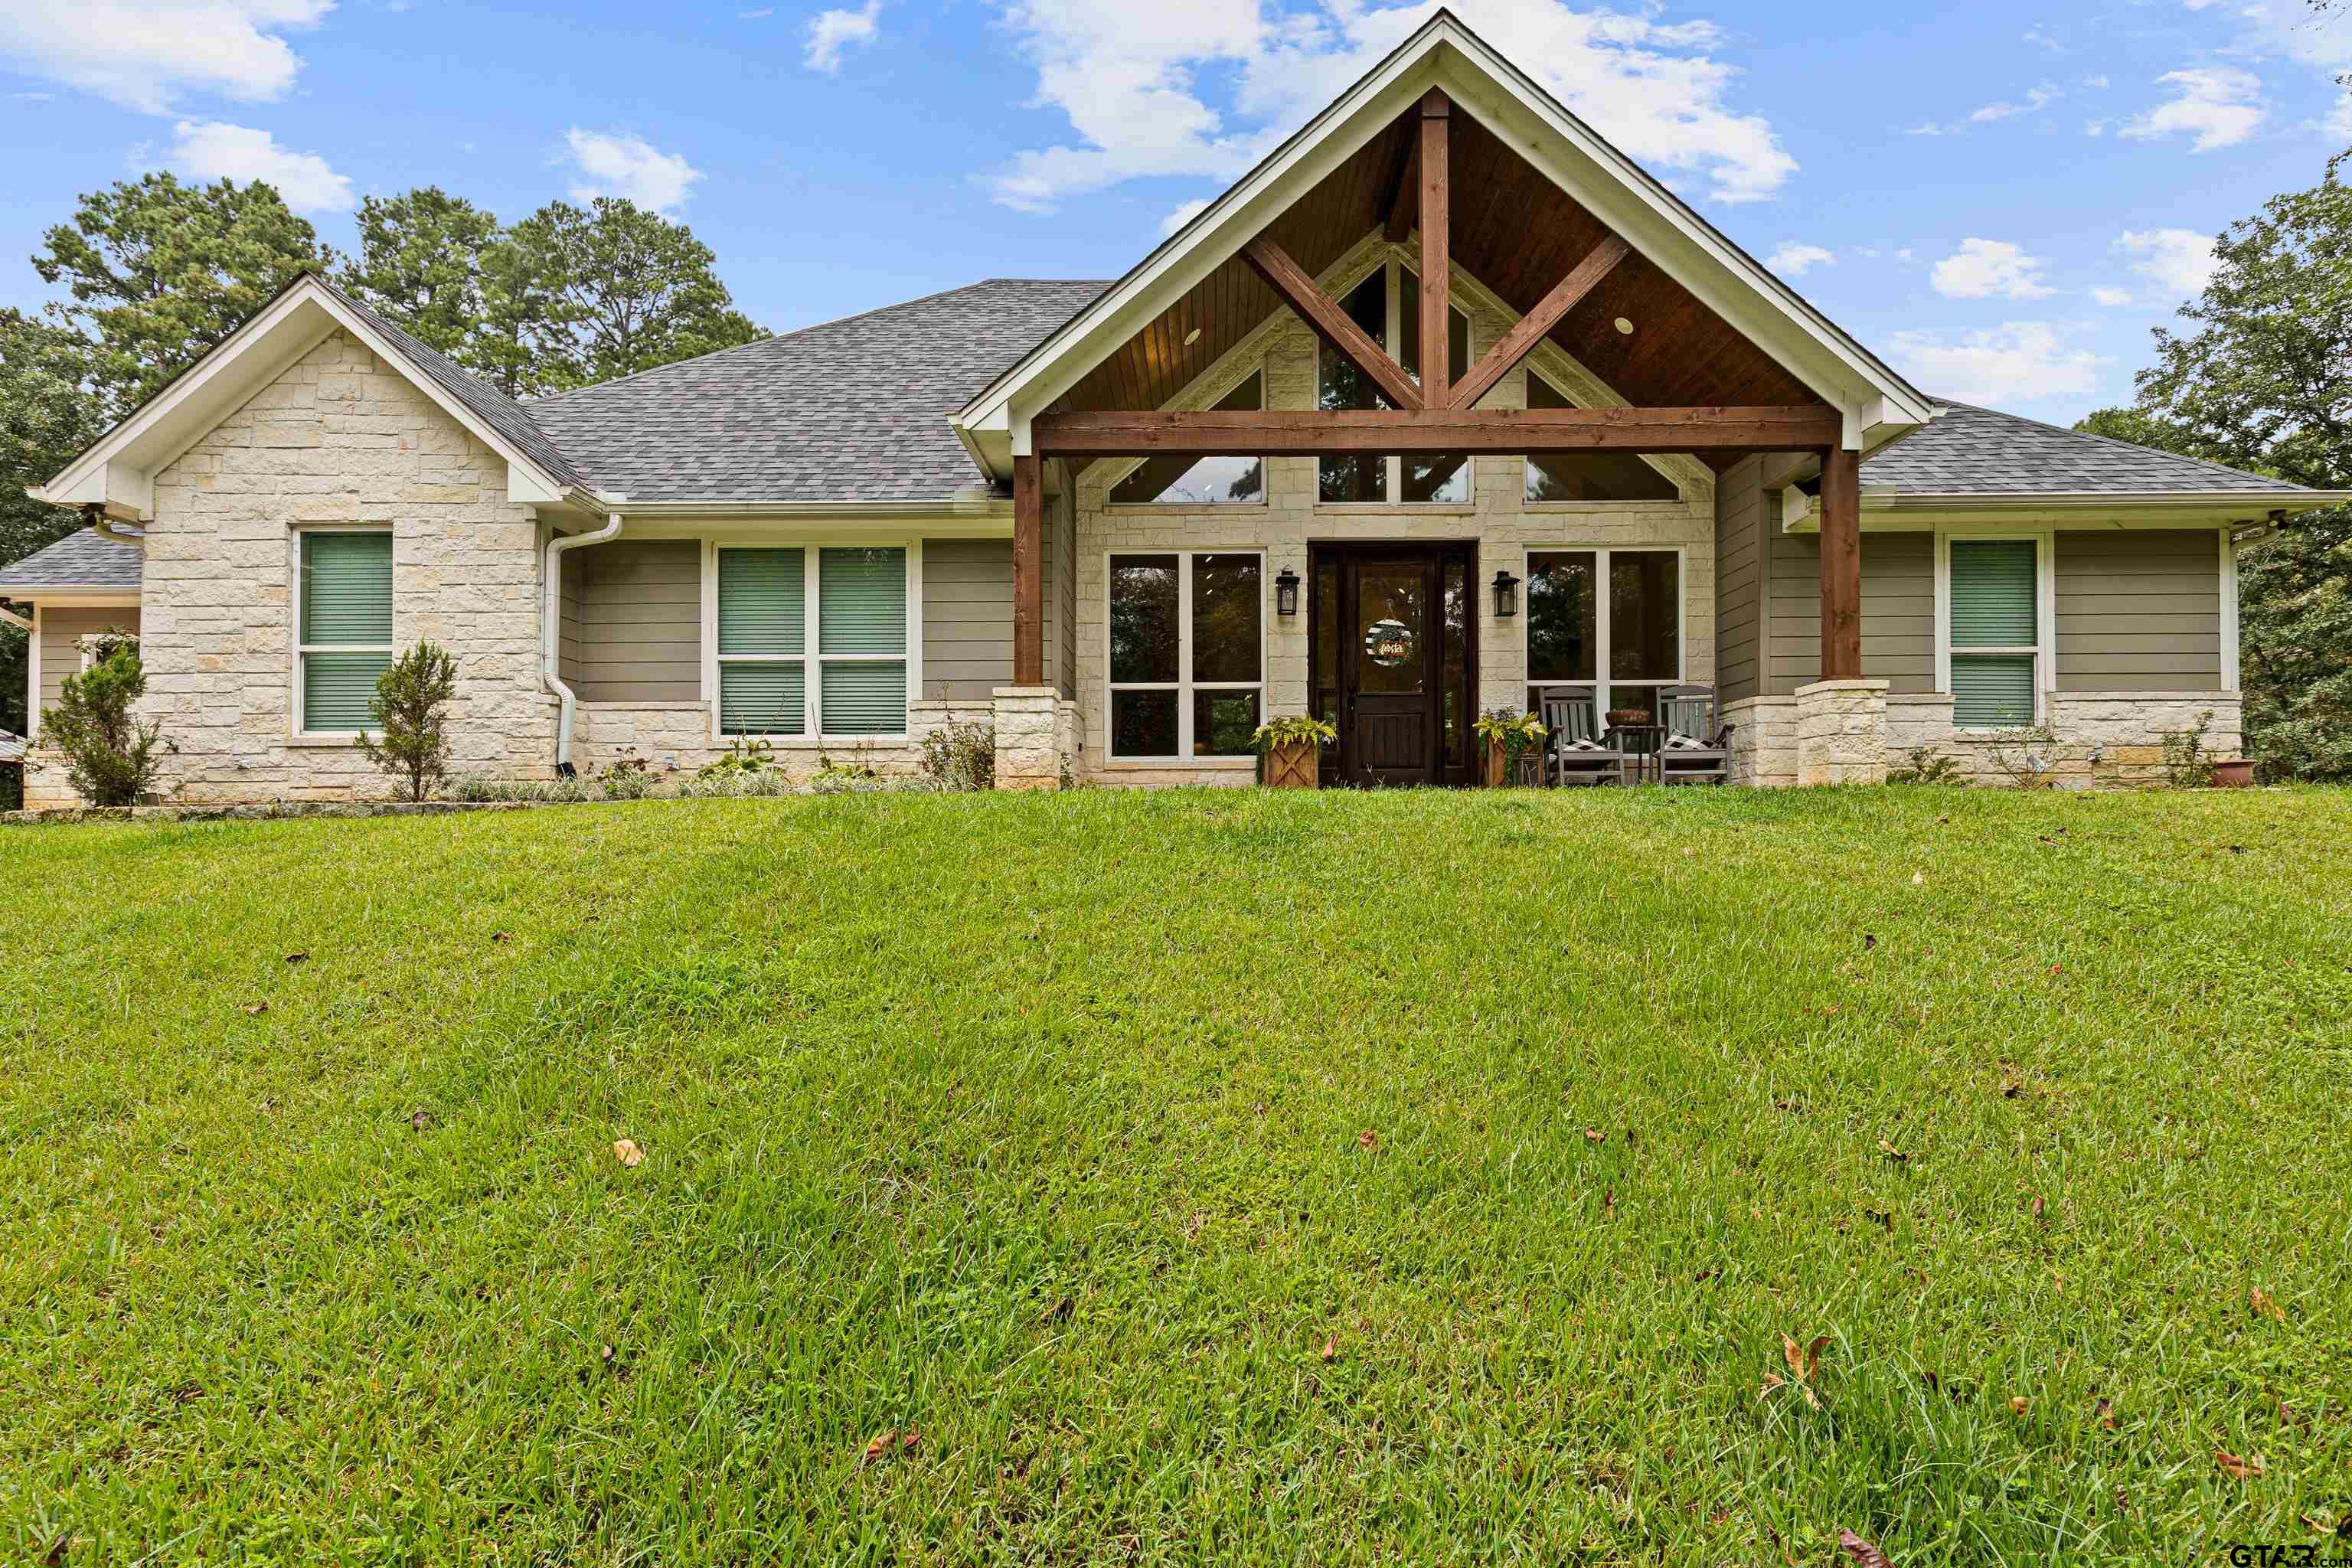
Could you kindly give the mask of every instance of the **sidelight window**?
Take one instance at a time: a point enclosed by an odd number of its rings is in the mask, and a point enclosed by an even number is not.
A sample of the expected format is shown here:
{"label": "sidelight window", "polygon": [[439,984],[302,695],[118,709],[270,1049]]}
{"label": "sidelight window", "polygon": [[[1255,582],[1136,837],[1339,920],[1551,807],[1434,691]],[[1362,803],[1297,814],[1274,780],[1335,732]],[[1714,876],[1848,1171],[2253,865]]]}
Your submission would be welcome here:
{"label": "sidelight window", "polygon": [[1250,757],[1252,734],[1262,721],[1264,680],[1264,559],[1257,552],[1202,551],[1111,555],[1108,559],[1109,752],[1115,761]]}
{"label": "sidelight window", "polygon": [[1657,713],[1658,689],[1682,682],[1682,552],[1673,549],[1593,549],[1530,552],[1527,559],[1524,617],[1529,708],[1536,709],[1545,687],[1589,691],[1599,699],[1598,710],[1638,708]]}

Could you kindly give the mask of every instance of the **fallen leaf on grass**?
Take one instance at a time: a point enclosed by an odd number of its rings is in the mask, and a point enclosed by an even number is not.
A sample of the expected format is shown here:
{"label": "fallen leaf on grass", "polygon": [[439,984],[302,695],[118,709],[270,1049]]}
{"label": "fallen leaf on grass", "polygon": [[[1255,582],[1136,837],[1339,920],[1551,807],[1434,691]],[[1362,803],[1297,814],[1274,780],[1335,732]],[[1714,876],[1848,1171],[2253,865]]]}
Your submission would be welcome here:
{"label": "fallen leaf on grass", "polygon": [[266,1000],[245,1005],[241,1009],[247,1016],[259,1016],[267,1013],[270,1005]]}
{"label": "fallen leaf on grass", "polygon": [[1602,1207],[1604,1218],[1613,1216],[1614,1205],[1613,1186],[1604,1190]]}
{"label": "fallen leaf on grass", "polygon": [[2033,1218],[2038,1221],[2043,1218],[2045,1211],[2045,1202],[2041,1194],[2037,1194],[2032,1198],[2031,1212]]}
{"label": "fallen leaf on grass", "polygon": [[2030,1400],[2025,1396],[2020,1395],[2011,1397],[2009,1403],[2011,1414],[2021,1418],[2030,1412]]}
{"label": "fallen leaf on grass", "polygon": [[2275,1321],[2284,1321],[2284,1315],[2283,1308],[2258,1286],[2251,1290],[2249,1304],[2251,1310],[2256,1318],[2268,1317]]}
{"label": "fallen leaf on grass", "polygon": [[1360,1132],[1357,1141],[1359,1147],[1368,1151],[1375,1151],[1379,1146],[1379,1138],[1374,1131],[1367,1129]]}
{"label": "fallen leaf on grass", "polygon": [[305,951],[299,951],[287,954],[284,961],[289,964],[299,964],[309,961],[310,955]]}
{"label": "fallen leaf on grass", "polygon": [[410,1120],[412,1130],[418,1131],[429,1131],[436,1124],[437,1119],[430,1111],[420,1110],[412,1113]]}
{"label": "fallen leaf on grass", "polygon": [[494,943],[504,943],[511,941],[509,934],[502,931],[493,932],[489,940]]}
{"label": "fallen leaf on grass", "polygon": [[1327,1363],[1333,1362],[1338,1358],[1339,1351],[1335,1335],[1328,1335],[1320,1352],[1320,1359]]}
{"label": "fallen leaf on grass", "polygon": [[1890,1561],[1879,1548],[1849,1529],[1840,1529],[1839,1546],[1861,1568],[1892,1568]]}
{"label": "fallen leaf on grass", "polygon": [[2001,1090],[2003,1098],[2012,1100],[2022,1098],[2025,1091],[2022,1084],[2015,1081],[2005,1082]]}
{"label": "fallen leaf on grass", "polygon": [[1882,1137],[1878,1141],[1878,1148],[1883,1154],[1892,1161],[1899,1163],[1907,1162],[1909,1156],[1900,1150],[1885,1138]]}
{"label": "fallen leaf on grass", "polygon": [[1916,871],[1912,879],[1912,885],[1917,887],[1926,885],[1927,879],[1924,871]]}
{"label": "fallen leaf on grass", "polygon": [[2216,1449],[2215,1456],[2217,1466],[2233,1479],[2242,1481],[2263,1473],[2263,1466],[2258,1457],[2241,1458],[2223,1450]]}
{"label": "fallen leaf on grass", "polygon": [[1895,1218],[1892,1211],[1880,1212],[1866,1208],[1863,1211],[1868,1218],[1880,1224],[1890,1236],[1895,1231]]}
{"label": "fallen leaf on grass", "polygon": [[59,1568],[67,1562],[68,1550],[75,1538],[68,1532],[60,1535],[51,1543],[45,1556],[46,1568]]}
{"label": "fallen leaf on grass", "polygon": [[644,1151],[633,1139],[623,1138],[616,1141],[614,1145],[614,1152],[624,1167],[634,1168],[641,1164],[645,1158]]}
{"label": "fallen leaf on grass", "polygon": [[921,1440],[921,1435],[918,1430],[909,1429],[900,1436],[900,1447],[902,1451],[912,1451]]}
{"label": "fallen leaf on grass", "polygon": [[2102,1428],[2108,1430],[2117,1430],[2117,1425],[2113,1414],[2112,1401],[2104,1397],[2096,1400],[2095,1414]]}
{"label": "fallen leaf on grass", "polygon": [[1039,1315],[1039,1322],[1050,1322],[1066,1320],[1074,1310],[1074,1298],[1065,1297],[1047,1306]]}
{"label": "fallen leaf on grass", "polygon": [[1583,1135],[1588,1142],[1598,1142],[1604,1141],[1606,1135],[1603,1131],[1593,1128],[1585,1128]]}
{"label": "fallen leaf on grass", "polygon": [[[1820,1403],[1813,1387],[1822,1351],[1831,1343],[1831,1335],[1818,1335],[1809,1345],[1802,1345],[1784,1332],[1782,1336],[1784,1360],[1789,1366],[1793,1383],[1803,1395],[1809,1406],[1818,1408]],[[1767,1386],[1778,1386],[1781,1381],[1776,1375],[1767,1373]]]}
{"label": "fallen leaf on grass", "polygon": [[1868,933],[1864,933],[1863,940],[1863,946],[1865,952],[1873,951],[1877,943],[1874,935]]}
{"label": "fallen leaf on grass", "polygon": [[887,1431],[874,1438],[865,1447],[860,1466],[869,1466],[877,1462],[886,1455],[898,1436],[895,1431]]}

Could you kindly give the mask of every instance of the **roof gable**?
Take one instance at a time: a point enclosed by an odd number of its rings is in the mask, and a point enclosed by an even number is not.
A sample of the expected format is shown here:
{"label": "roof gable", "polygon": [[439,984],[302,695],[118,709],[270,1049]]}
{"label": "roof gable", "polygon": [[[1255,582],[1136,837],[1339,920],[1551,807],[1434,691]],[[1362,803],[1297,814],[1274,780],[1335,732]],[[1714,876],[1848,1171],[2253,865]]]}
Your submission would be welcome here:
{"label": "roof gable", "polygon": [[1696,303],[1731,324],[1797,384],[1845,414],[1852,439],[1872,446],[1932,418],[1933,405],[1443,9],[1401,47],[1097,300],[966,405],[956,416],[957,430],[992,471],[1006,471],[1012,453],[1027,449],[1027,421],[1055,405],[1155,319],[1184,300],[1254,237],[1276,224],[1384,134],[1432,88],[1442,89],[1494,144],[1518,156]]}
{"label": "roof gable", "polygon": [[116,426],[46,485],[28,493],[53,505],[101,505],[112,517],[152,517],[153,476],[339,327],[352,333],[508,462],[509,500],[552,503],[586,486],[584,475],[541,432],[524,408],[317,277],[298,278],[238,329]]}

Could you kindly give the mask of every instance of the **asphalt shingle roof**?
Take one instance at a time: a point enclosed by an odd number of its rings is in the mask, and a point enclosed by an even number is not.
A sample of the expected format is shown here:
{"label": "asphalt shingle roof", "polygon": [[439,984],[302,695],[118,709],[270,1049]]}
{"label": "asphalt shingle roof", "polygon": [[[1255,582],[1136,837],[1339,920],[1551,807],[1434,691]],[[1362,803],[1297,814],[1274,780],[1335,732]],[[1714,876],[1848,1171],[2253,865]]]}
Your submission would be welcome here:
{"label": "asphalt shingle roof", "polygon": [[1863,482],[1910,493],[2011,495],[2096,492],[2162,492],[2189,496],[2215,492],[2278,491],[2284,498],[2305,492],[2303,487],[2095,435],[2089,435],[1982,407],[1938,400],[1943,410],[1930,424],[1873,453],[1862,465]]}
{"label": "asphalt shingle roof", "polygon": [[26,739],[0,731],[0,765],[19,764],[23,762],[26,747]]}
{"label": "asphalt shingle roof", "polygon": [[999,279],[809,328],[528,405],[531,416],[603,489],[621,492],[633,501],[940,501],[985,479],[947,422],[950,414],[1107,288],[1101,281]]}
{"label": "asphalt shingle roof", "polygon": [[142,552],[137,545],[105,537],[92,528],[85,528],[16,562],[0,566],[0,595],[11,588],[57,587],[93,587],[137,589],[142,582]]}
{"label": "asphalt shingle roof", "polygon": [[533,416],[534,405],[520,403],[468,373],[444,355],[367,308],[321,275],[314,279],[326,292],[359,315],[417,371],[455,399],[561,483],[586,488],[587,477],[538,424]]}

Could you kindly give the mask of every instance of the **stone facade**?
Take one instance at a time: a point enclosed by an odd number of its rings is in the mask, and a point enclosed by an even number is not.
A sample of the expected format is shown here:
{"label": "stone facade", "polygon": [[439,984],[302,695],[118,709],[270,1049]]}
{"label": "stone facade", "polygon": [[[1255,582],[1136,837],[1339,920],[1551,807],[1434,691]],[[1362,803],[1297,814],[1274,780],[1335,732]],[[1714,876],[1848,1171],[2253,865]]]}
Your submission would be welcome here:
{"label": "stone facade", "polygon": [[1794,785],[1798,775],[1798,721],[1796,699],[1790,697],[1747,698],[1724,706],[1723,721],[1731,726],[1728,783],[1750,786]]}
{"label": "stone facade", "polygon": [[337,799],[387,795],[390,784],[349,739],[299,736],[293,706],[299,532],[312,526],[385,526],[394,533],[395,643],[431,640],[449,649],[460,668],[451,726],[454,768],[525,779],[552,773],[556,705],[539,681],[541,526],[529,508],[507,501],[505,461],[353,337],[339,331],[320,343],[156,476],[154,518],[146,527],[142,643],[150,685],[143,707],[176,748],[164,776],[173,798],[188,801]]}
{"label": "stone facade", "polygon": [[995,783],[1000,790],[1055,790],[1062,787],[1077,751],[1076,703],[1061,697],[1055,687],[1000,687],[993,691],[992,716],[996,752]]}
{"label": "stone facade", "polygon": [[1863,679],[1824,680],[1800,687],[1795,695],[1797,722],[1796,754],[1798,784],[1804,786],[1882,784],[1886,777],[1886,680]]}
{"label": "stone facade", "polygon": [[[1527,700],[1524,616],[1496,620],[1486,586],[1499,567],[1523,577],[1528,548],[1671,544],[1683,548],[1683,679],[1711,683],[1715,668],[1714,489],[1712,473],[1694,458],[1660,459],[1681,489],[1680,500],[1528,504],[1523,458],[1508,456],[1475,458],[1471,500],[1461,504],[1324,504],[1318,500],[1316,458],[1274,458],[1266,462],[1265,504],[1199,507],[1109,504],[1108,492],[1135,465],[1107,459],[1088,466],[1076,489],[1076,699],[1083,723],[1081,776],[1104,784],[1248,784],[1254,780],[1254,758],[1215,759],[1191,765],[1114,763],[1108,758],[1108,554],[1117,552],[1221,549],[1263,551],[1269,590],[1265,621],[1266,716],[1304,712],[1307,707],[1309,616],[1272,614],[1270,584],[1284,568],[1307,575],[1309,541],[1477,542],[1479,707],[1523,706]],[[1317,405],[1318,338],[1286,310],[1227,354],[1170,406],[1204,408],[1263,364],[1267,407],[1307,410]],[[1507,308],[1457,274],[1454,301],[1471,316],[1474,361],[1517,319]],[[1573,398],[1596,405],[1619,401],[1548,341],[1528,361]],[[1417,266],[1416,258],[1375,237],[1358,247],[1323,276],[1325,286],[1339,296],[1391,256]],[[1525,406],[1525,370],[1507,375],[1480,406],[1497,408]]]}

